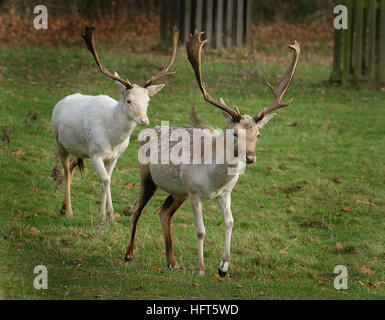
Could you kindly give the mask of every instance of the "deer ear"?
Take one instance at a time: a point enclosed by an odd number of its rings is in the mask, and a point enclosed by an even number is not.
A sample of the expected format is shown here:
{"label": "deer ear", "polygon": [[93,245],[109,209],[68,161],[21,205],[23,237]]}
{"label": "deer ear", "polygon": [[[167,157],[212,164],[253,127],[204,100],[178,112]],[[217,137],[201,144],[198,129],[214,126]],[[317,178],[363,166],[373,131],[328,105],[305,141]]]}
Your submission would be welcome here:
{"label": "deer ear", "polygon": [[274,114],[270,114],[266,116],[260,121],[257,124],[258,128],[262,128],[273,118],[277,115],[279,114],[275,113],[272,113]]}
{"label": "deer ear", "polygon": [[[119,90],[123,93],[125,92],[127,88],[126,87],[125,85],[118,81],[115,81]],[[118,73],[116,72],[113,74],[117,77],[119,77]]]}
{"label": "deer ear", "polygon": [[153,96],[158,93],[158,92],[164,88],[165,84],[162,84],[158,85],[152,85],[147,87],[148,92],[149,96]]}

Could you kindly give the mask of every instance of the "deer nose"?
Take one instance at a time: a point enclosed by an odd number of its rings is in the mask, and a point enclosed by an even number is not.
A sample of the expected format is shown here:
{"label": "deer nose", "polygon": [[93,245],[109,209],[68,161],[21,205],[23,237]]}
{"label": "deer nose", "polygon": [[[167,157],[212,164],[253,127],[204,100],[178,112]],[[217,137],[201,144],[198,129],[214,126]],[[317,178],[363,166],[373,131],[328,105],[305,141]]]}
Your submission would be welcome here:
{"label": "deer nose", "polygon": [[246,162],[249,164],[255,163],[256,161],[256,155],[246,155]]}
{"label": "deer nose", "polygon": [[149,122],[149,120],[147,119],[140,118],[140,124],[143,126],[148,126]]}

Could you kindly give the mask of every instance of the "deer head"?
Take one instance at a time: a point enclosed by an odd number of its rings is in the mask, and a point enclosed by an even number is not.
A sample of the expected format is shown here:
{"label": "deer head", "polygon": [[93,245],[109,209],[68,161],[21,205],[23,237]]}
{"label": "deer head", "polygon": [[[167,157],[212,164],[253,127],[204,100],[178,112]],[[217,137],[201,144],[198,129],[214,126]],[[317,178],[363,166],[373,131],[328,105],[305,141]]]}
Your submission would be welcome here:
{"label": "deer head", "polygon": [[256,162],[255,148],[256,142],[260,136],[260,129],[270,121],[277,114],[272,112],[280,108],[291,105],[292,99],[287,103],[280,103],[290,84],[296,70],[300,53],[300,45],[296,40],[294,44],[288,47],[293,50],[294,54],[293,61],[285,73],[276,89],[268,82],[266,82],[272,91],[276,99],[269,107],[263,108],[255,117],[245,114],[241,114],[237,107],[235,111],[227,105],[222,98],[218,101],[212,98],[207,91],[205,83],[202,81],[201,68],[201,56],[202,48],[208,40],[201,41],[201,36],[204,32],[198,33],[196,30],[190,37],[186,44],[188,58],[196,76],[197,82],[205,100],[216,107],[222,110],[223,115],[227,123],[227,129],[234,129],[234,144],[235,156],[237,156],[238,143],[237,142],[239,134],[246,133],[246,163],[250,164]]}
{"label": "deer head", "polygon": [[167,75],[175,74],[175,72],[170,72],[168,71],[173,64],[176,54],[179,31],[175,26],[173,30],[173,45],[171,58],[166,66],[157,74],[153,76],[142,85],[133,84],[128,80],[123,79],[116,72],[113,74],[106,69],[101,63],[95,48],[94,32],[95,28],[86,26],[85,32],[82,36],[86,43],[88,49],[92,54],[101,72],[107,76],[107,77],[116,81],[117,85],[121,92],[121,98],[120,103],[125,109],[129,118],[133,119],[137,124],[146,126],[150,123],[147,114],[147,110],[150,99],[150,97],[159,92],[165,86],[164,84],[156,85],[152,83]]}

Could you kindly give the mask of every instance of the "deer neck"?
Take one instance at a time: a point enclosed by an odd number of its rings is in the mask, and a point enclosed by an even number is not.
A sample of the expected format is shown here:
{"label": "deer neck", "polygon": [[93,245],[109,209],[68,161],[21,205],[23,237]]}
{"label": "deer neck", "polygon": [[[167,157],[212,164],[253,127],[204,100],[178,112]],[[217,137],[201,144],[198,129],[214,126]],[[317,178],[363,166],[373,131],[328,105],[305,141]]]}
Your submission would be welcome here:
{"label": "deer neck", "polygon": [[219,151],[224,151],[216,153],[216,143],[213,149],[214,155],[214,160],[215,166],[211,167],[210,171],[216,181],[219,185],[223,184],[224,185],[232,181],[236,178],[237,179],[240,174],[244,172],[245,166],[245,162],[238,158],[232,158],[227,156],[234,154],[234,145],[231,143],[226,143],[226,131],[223,131],[216,137],[215,142],[218,143],[224,142],[224,145],[219,147]]}
{"label": "deer neck", "polygon": [[128,116],[128,114],[126,110],[127,106],[126,106],[121,99],[111,111],[109,119],[109,135],[112,145],[118,145],[122,143],[129,138],[132,132],[136,126],[136,122]]}

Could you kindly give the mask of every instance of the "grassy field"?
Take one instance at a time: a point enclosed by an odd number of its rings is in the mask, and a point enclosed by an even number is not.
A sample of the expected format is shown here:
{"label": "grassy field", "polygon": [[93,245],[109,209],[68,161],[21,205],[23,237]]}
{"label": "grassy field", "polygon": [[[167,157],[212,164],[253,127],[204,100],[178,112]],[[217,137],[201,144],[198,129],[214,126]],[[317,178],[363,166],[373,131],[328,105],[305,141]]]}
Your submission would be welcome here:
{"label": "grassy field", "polygon": [[[230,276],[222,281],[216,274],[224,242],[223,219],[214,200],[204,204],[204,216],[206,228],[205,254],[206,276],[200,278],[195,272],[197,261],[196,236],[191,210],[187,201],[172,220],[175,253],[181,269],[177,272],[166,269],[165,250],[157,210],[167,195],[159,190],[146,208],[138,227],[135,259],[127,264],[122,260],[128,240],[130,217],[122,216],[113,222],[99,222],[98,217],[100,202],[100,182],[89,161],[83,176],[76,170],[72,185],[73,221],[59,215],[63,192],[49,175],[55,163],[55,143],[50,124],[51,111],[56,103],[65,96],[77,92],[94,95],[104,93],[118,99],[118,91],[113,83],[98,72],[90,55],[82,46],[34,46],[3,44],[0,48],[0,128],[11,125],[10,145],[0,145],[0,299],[383,299],[385,295],[385,129],[385,90],[363,87],[340,87],[329,84],[330,68],[310,52],[304,52],[295,78],[286,98],[294,97],[294,103],[264,128],[256,148],[258,159],[239,180],[232,197],[234,222]],[[242,113],[254,114],[272,101],[272,94],[262,80],[268,79],[275,84],[290,62],[289,49],[283,48],[264,63],[258,55],[239,52],[231,56],[208,53],[204,56],[204,74],[213,95],[239,107]],[[225,123],[219,111],[203,102],[182,48],[173,67],[179,72],[167,81],[167,87],[152,100],[149,109],[150,127],[160,124],[160,120],[169,120],[171,124],[190,124],[189,111],[194,102],[203,123],[224,129]],[[102,61],[108,68],[133,81],[144,80],[165,64],[168,58],[166,54],[127,55],[121,46],[117,52],[105,45],[99,47]],[[133,140],[119,161],[113,175],[112,194],[116,211],[120,213],[135,200],[138,188],[137,140]],[[345,265],[349,273],[349,289],[337,291],[333,285],[336,265]],[[48,267],[48,290],[33,289],[34,268],[37,264]],[[26,121],[29,109],[37,113],[38,119]],[[138,135],[140,128],[135,128],[134,135]]]}

